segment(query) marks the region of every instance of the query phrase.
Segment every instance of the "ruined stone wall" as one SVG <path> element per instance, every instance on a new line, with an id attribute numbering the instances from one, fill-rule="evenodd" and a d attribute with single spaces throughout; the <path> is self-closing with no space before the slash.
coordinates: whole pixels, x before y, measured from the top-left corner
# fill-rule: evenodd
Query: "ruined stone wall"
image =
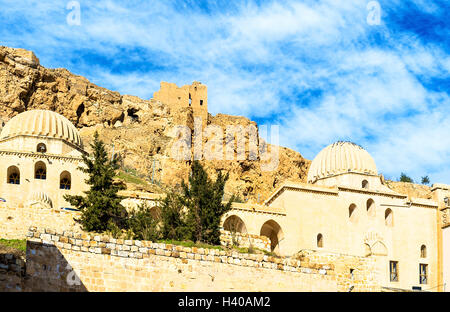
<path id="1" fill-rule="evenodd" d="M 225 230 L 221 230 L 220 233 L 221 233 L 220 238 L 222 246 L 230 246 L 237 245 L 238 247 L 255 248 L 260 250 L 264 250 L 270 252 L 271 250 L 271 242 L 269 238 L 265 236 L 261 236 L 252 234 L 236 232 L 235 233 Z"/>
<path id="2" fill-rule="evenodd" d="M 56 230 L 65 231 L 69 230 L 76 231 L 80 229 L 80 226 L 74 221 L 74 217 L 77 218 L 79 213 L 54 208 L 52 209 L 37 206 L 27 207 L 9 207 L 4 203 L 0 203 L 0 238 L 9 239 L 25 239 L 28 231 L 31 226 L 46 227 L 50 227 Z"/>
<path id="3" fill-rule="evenodd" d="M 257 254 L 244 254 L 216 249 L 207 249 L 141 241 L 113 239 L 106 236 L 94 236 L 83 233 L 66 232 L 62 235 L 50 230 L 30 228 L 27 244 L 27 279 L 25 289 L 31 291 L 346 291 L 345 276 L 336 270 L 334 264 L 315 262 L 290 258 L 280 258 Z M 375 291 L 379 289 L 373 281 L 367 281 L 367 287 L 361 290 Z"/>
<path id="4" fill-rule="evenodd" d="M 207 86 L 200 83 L 200 82 L 195 81 L 190 85 L 186 85 L 179 87 L 174 83 L 161 82 L 160 86 L 160 90 L 154 93 L 153 98 L 154 100 L 158 100 L 172 108 L 177 107 L 192 107 L 194 115 L 194 117 L 202 118 L 202 122 L 205 126 L 208 118 L 207 97 Z"/>

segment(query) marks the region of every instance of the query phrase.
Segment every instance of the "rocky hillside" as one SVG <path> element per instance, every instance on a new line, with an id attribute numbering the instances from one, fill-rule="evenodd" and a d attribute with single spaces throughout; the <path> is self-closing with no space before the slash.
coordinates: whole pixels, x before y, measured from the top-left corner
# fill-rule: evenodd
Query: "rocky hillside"
<path id="1" fill-rule="evenodd" d="M 47 109 L 55 111 L 65 116 L 79 128 L 87 150 L 93 133 L 97 130 L 112 152 L 122 155 L 123 180 L 132 188 L 157 192 L 161 189 L 156 183 L 164 187 L 173 187 L 188 176 L 189 161 L 180 161 L 171 157 L 172 146 L 177 139 L 175 126 L 186 125 L 193 130 L 193 113 L 191 108 L 170 108 L 164 103 L 152 99 L 146 100 L 133 96 L 120 94 L 90 83 L 86 78 L 75 75 L 64 69 L 49 69 L 41 66 L 37 57 L 30 51 L 5 47 L 0 47 L 0 125 L 21 112 L 34 109 Z M 302 157 L 299 153 L 286 148 L 279 147 L 279 164 L 274 171 L 261 171 L 261 159 L 238 161 L 202 161 L 210 173 L 214 174 L 219 170 L 228 171 L 231 177 L 225 189 L 228 195 L 237 194 L 243 199 L 247 198 L 252 201 L 263 200 L 285 180 L 304 182 L 310 162 Z M 223 128 L 231 124 L 247 126 L 255 123 L 244 117 L 239 117 L 220 114 L 216 116 L 209 115 L 208 124 L 218 125 Z M 207 142 L 209 138 L 204 138 L 203 143 Z"/>
<path id="2" fill-rule="evenodd" d="M 410 198 L 432 199 L 431 187 L 430 186 L 412 183 L 405 182 L 389 181 L 385 181 L 386 185 L 391 189 L 398 193 L 406 195 Z"/>

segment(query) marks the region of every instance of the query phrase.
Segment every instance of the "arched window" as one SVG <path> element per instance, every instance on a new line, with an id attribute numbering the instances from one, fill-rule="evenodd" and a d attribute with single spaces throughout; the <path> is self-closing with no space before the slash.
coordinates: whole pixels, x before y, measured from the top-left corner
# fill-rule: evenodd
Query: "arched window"
<path id="1" fill-rule="evenodd" d="M 40 161 L 35 164 L 35 179 L 40 179 L 45 180 L 46 178 L 46 166 L 44 162 Z"/>
<path id="2" fill-rule="evenodd" d="M 349 207 L 349 220 L 352 222 L 356 222 L 357 220 L 356 210 L 357 206 L 355 204 L 351 204 Z"/>
<path id="3" fill-rule="evenodd" d="M 7 183 L 12 184 L 20 184 L 20 173 L 19 169 L 15 166 L 12 166 L 7 169 Z"/>
<path id="4" fill-rule="evenodd" d="M 68 171 L 64 171 L 60 176 L 60 189 L 69 190 L 71 189 L 71 175 Z"/>
<path id="5" fill-rule="evenodd" d="M 424 245 L 422 245 L 420 251 L 420 257 L 422 258 L 426 258 L 427 256 L 426 246 Z"/>
<path id="6" fill-rule="evenodd" d="M 40 153 L 45 153 L 47 150 L 46 145 L 43 143 L 39 143 L 37 146 L 37 147 L 36 151 Z"/>
<path id="7" fill-rule="evenodd" d="M 317 236 L 317 247 L 322 248 L 323 246 L 323 236 L 320 232 Z"/>
<path id="8" fill-rule="evenodd" d="M 388 226 L 392 227 L 393 225 L 393 214 L 392 210 L 388 208 L 387 210 L 386 208 L 385 215 L 385 225 Z"/>
<path id="9" fill-rule="evenodd" d="M 369 199 L 367 202 L 367 214 L 372 217 L 375 216 L 376 212 L 375 205 L 375 203 L 373 199 Z"/>
<path id="10" fill-rule="evenodd" d="M 368 189 L 369 185 L 369 182 L 367 180 L 363 180 L 362 183 L 362 188 L 367 189 Z"/>

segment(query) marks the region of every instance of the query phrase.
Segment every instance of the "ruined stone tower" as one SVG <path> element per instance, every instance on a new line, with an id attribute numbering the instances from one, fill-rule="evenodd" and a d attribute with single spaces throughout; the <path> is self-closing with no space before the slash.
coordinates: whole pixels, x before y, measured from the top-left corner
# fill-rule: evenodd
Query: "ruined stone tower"
<path id="1" fill-rule="evenodd" d="M 208 113 L 207 104 L 207 86 L 200 83 L 200 82 L 195 81 L 190 85 L 185 85 L 179 88 L 175 83 L 161 82 L 160 86 L 160 90 L 154 93 L 153 98 L 172 107 L 192 107 L 193 109 L 194 117 L 198 117 L 202 118 L 202 124 L 206 126 Z"/>

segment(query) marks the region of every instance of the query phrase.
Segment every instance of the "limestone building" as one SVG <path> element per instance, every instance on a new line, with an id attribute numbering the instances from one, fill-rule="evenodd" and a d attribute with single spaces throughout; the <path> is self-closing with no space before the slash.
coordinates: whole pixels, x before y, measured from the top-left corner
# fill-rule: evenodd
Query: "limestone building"
<path id="1" fill-rule="evenodd" d="M 439 193 L 444 191 L 442 187 L 433 188 L 433 198 L 428 200 L 411 198 L 393 191 L 385 185 L 382 176 L 378 174 L 376 164 L 368 152 L 358 145 L 348 142 L 336 142 L 323 149 L 312 162 L 308 175 L 307 183 L 285 183 L 268 198 L 263 205 L 235 204 L 233 209 L 223 217 L 223 228 L 227 230 L 266 236 L 270 238 L 272 251 L 285 256 L 292 255 L 302 250 L 350 255 L 357 257 L 372 257 L 376 260 L 381 286 L 393 289 L 423 289 L 442 290 L 443 280 L 442 250 L 443 246 L 440 216 L 440 208 L 444 195 Z M 349 275 L 358 272 L 358 267 L 349 267 Z M 449 265 L 449 254 L 448 249 L 444 254 Z M 445 274 L 447 279 L 449 274 L 447 269 Z"/>
<path id="2" fill-rule="evenodd" d="M 10 207 L 39 206 L 51 208 L 66 208 L 71 206 L 62 198 L 66 194 L 77 195 L 86 189 L 84 173 L 77 169 L 82 163 L 81 155 L 85 154 L 79 133 L 73 124 L 62 115 L 48 110 L 30 110 L 17 115 L 5 124 L 0 134 L 0 186 L 0 199 Z"/>

